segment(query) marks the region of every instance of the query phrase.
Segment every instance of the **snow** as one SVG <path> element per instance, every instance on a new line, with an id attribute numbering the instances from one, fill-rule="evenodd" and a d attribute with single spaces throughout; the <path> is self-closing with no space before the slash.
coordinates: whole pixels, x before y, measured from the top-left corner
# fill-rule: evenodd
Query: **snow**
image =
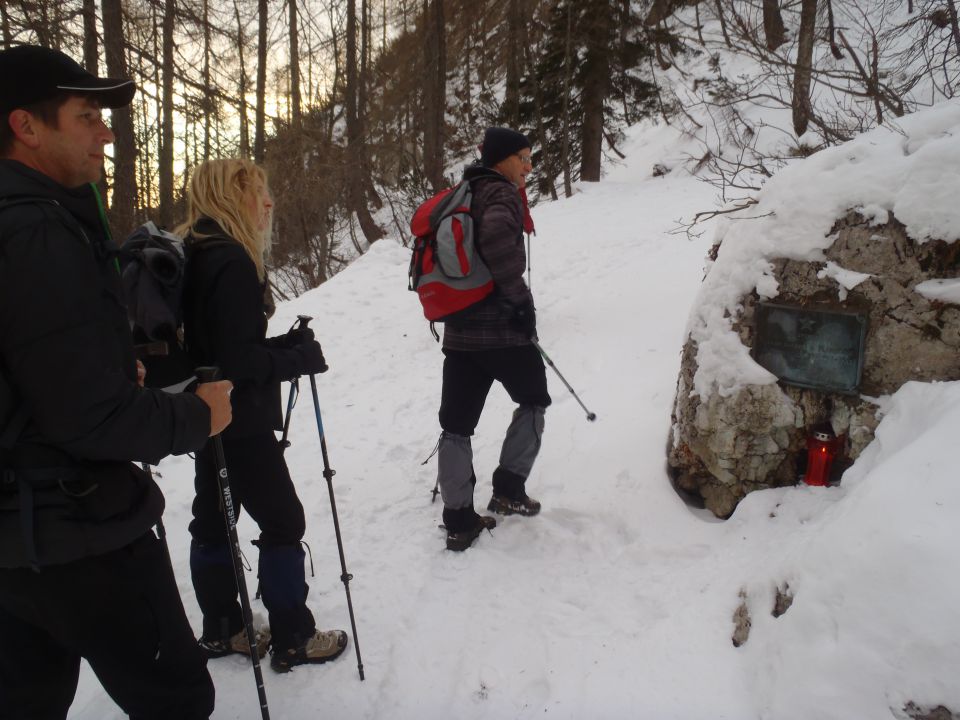
<path id="1" fill-rule="evenodd" d="M 846 300 L 847 292 L 866 280 L 872 276 L 868 273 L 862 273 L 845 269 L 831 261 L 827 261 L 824 268 L 817 273 L 817 278 L 822 279 L 828 277 L 832 279 L 840 286 L 838 289 L 838 297 L 840 301 Z"/>
<path id="2" fill-rule="evenodd" d="M 707 720 L 839 720 L 899 717 L 906 702 L 959 709 L 960 583 L 955 554 L 960 541 L 960 484 L 955 481 L 960 420 L 960 383 L 908 384 L 892 396 L 877 399 L 885 413 L 875 439 L 836 488 L 791 487 L 752 493 L 726 523 L 684 504 L 672 490 L 665 469 L 665 448 L 685 331 L 694 302 L 702 304 L 692 323 L 713 389 L 768 380 L 726 328 L 734 297 L 754 287 L 770 297 L 769 259 L 781 254 L 815 259 L 828 241 L 832 214 L 859 205 L 894 214 L 910 228 L 957 238 L 960 208 L 943 194 L 957 188 L 960 103 L 946 103 L 902 122 L 905 134 L 878 132 L 789 167 L 766 184 L 760 199 L 778 218 L 719 222 L 724 247 L 703 285 L 704 259 L 715 236 L 669 235 L 678 218 L 712 207 L 712 188 L 687 175 L 682 159 L 684 139 L 668 126 L 637 126 L 628 140 L 629 158 L 598 184 L 581 184 L 572 198 L 536 207 L 531 276 L 543 347 L 598 420 L 593 424 L 548 369 L 553 405 L 548 411 L 543 448 L 527 488 L 545 505 L 537 518 L 509 517 L 462 555 L 445 551 L 439 504 L 430 504 L 436 461 L 421 465 L 436 441 L 442 356 L 406 283 L 408 252 L 387 238 L 326 285 L 278 308 L 271 332 L 284 332 L 300 313 L 310 314 L 332 370 L 317 380 L 366 680 L 359 681 L 354 645 L 336 663 L 277 675 L 264 668 L 271 717 L 284 719 L 497 720 L 508 718 Z M 350 628 L 309 386 L 305 380 L 291 424 L 289 463 L 307 512 L 307 537 L 316 570 L 308 599 L 321 627 Z M 201 626 L 188 568 L 192 462 L 172 457 L 159 467 L 168 504 L 164 518 L 178 582 L 193 628 Z M 259 718 L 250 663 L 235 655 L 209 663 L 217 689 L 216 720 Z M 484 507 L 512 405 L 498 384 L 492 391 L 474 440 L 478 507 Z M 123 717 L 85 665 L 70 719 L 109 720 Z M 738 649 L 730 641 L 742 591 L 753 621 L 749 640 Z M 255 565 L 255 526 L 243 515 L 239 529 L 244 550 Z M 788 586 L 796 599 L 782 617 L 772 617 L 775 592 Z M 657 161 L 672 169 L 665 177 L 651 177 Z"/>
<path id="3" fill-rule="evenodd" d="M 960 304 L 960 279 L 952 278 L 954 279 L 937 279 L 925 281 L 915 286 L 914 291 L 929 299 L 955 304 Z"/>

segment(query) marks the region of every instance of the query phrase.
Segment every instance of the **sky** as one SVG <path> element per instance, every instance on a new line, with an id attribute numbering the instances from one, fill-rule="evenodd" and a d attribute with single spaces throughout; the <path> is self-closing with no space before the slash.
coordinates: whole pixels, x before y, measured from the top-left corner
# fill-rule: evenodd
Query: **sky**
<path id="1" fill-rule="evenodd" d="M 679 219 L 715 205 L 715 190 L 688 173 L 689 139 L 673 127 L 648 122 L 630 129 L 623 163 L 609 167 L 602 183 L 578 185 L 572 198 L 536 206 L 530 281 L 537 304 L 540 343 L 597 420 L 593 423 L 548 368 L 551 395 L 542 450 L 527 486 L 544 507 L 536 518 L 507 517 L 465 553 L 446 552 L 439 505 L 430 503 L 437 461 L 422 464 L 437 440 L 442 355 L 405 280 L 409 253 L 390 237 L 321 287 L 279 307 L 270 331 L 280 335 L 301 314 L 310 314 L 332 370 L 319 378 L 318 391 L 359 635 L 337 662 L 278 675 L 264 667 L 271 717 L 295 720 L 323 717 L 404 720 L 524 718 L 702 720 L 867 720 L 905 717 L 904 706 L 960 708 L 960 586 L 955 553 L 960 541 L 960 485 L 957 481 L 960 383 L 910 383 L 880 402 L 884 414 L 875 439 L 835 488 L 789 487 L 752 493 L 726 522 L 685 504 L 672 490 L 666 471 L 666 446 L 683 341 L 693 328 L 720 345 L 729 328 L 703 323 L 703 306 L 730 301 L 732 289 L 756 282 L 773 293 L 762 263 L 779 250 L 814 257 L 826 208 L 805 201 L 807 192 L 842 199 L 852 191 L 849 166 L 868 178 L 927 177 L 956 189 L 956 162 L 960 105 L 946 102 L 904 123 L 896 139 L 884 130 L 794 165 L 772 180 L 761 197 L 807 239 L 773 248 L 768 221 L 739 222 L 738 244 L 725 223 L 709 224 L 698 238 L 672 233 Z M 288 462 L 307 512 L 307 535 L 315 570 L 308 602 L 322 628 L 350 629 L 309 386 L 305 383 L 291 422 Z M 176 576 L 192 626 L 201 628 L 188 565 L 192 462 L 186 457 L 164 460 L 159 481 L 167 498 L 166 525 Z M 495 385 L 474 438 L 477 509 L 485 507 L 512 403 Z M 217 690 L 216 720 L 259 717 L 250 662 L 234 655 L 209 663 Z M 910 209 L 909 226 L 954 229 L 960 227 L 936 193 L 906 195 L 886 181 L 864 203 Z M 111 720 L 122 717 L 85 664 L 71 720 Z M 733 646 L 733 615 L 744 603 L 753 623 L 745 645 Z M 721 273 L 725 249 L 703 283 L 708 248 L 721 236 L 732 267 Z M 255 526 L 243 515 L 238 528 L 245 554 L 255 563 Z M 726 375 L 728 390 L 756 370 L 737 356 Z M 777 590 L 793 594 L 793 604 L 780 618 L 772 615 Z M 722 384 L 718 375 L 704 379 L 704 392 L 717 392 Z M 366 679 L 360 682 L 354 650 L 358 638 Z M 663 177 L 651 176 L 658 162 L 671 170 Z M 254 600 L 254 614 L 263 624 L 266 611 Z"/>

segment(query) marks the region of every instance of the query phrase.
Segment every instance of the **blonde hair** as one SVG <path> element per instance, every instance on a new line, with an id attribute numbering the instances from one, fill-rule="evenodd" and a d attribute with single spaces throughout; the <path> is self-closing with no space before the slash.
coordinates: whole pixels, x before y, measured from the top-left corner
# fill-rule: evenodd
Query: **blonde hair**
<path id="1" fill-rule="evenodd" d="M 256 220 L 247 209 L 246 201 L 255 190 L 259 180 L 266 190 L 267 180 L 265 171 L 249 160 L 237 158 L 207 160 L 194 169 L 187 195 L 187 219 L 176 231 L 182 238 L 191 233 L 196 238 L 210 237 L 195 230 L 194 226 L 201 218 L 208 218 L 218 223 L 224 232 L 243 246 L 254 263 L 260 280 L 264 281 L 266 277 L 264 258 L 269 249 L 272 232 L 271 224 L 262 232 L 258 229 Z"/>

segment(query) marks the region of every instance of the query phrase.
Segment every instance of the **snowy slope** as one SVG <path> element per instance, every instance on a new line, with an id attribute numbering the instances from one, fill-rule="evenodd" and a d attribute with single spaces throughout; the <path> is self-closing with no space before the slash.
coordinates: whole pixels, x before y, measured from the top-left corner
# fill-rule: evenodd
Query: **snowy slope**
<path id="1" fill-rule="evenodd" d="M 651 164 L 680 155 L 681 142 L 668 127 L 639 127 L 630 137 L 628 163 L 611 171 L 603 184 L 581 186 L 574 198 L 536 207 L 532 278 L 542 345 L 599 420 L 591 424 L 554 375 L 548 372 L 552 397 L 543 449 L 527 489 L 545 505 L 538 518 L 507 518 L 463 555 L 445 552 L 438 504 L 430 504 L 436 464 L 420 465 L 436 442 L 442 356 L 404 283 L 408 253 L 388 238 L 327 284 L 281 307 L 270 329 L 283 333 L 299 313 L 311 314 L 332 370 L 319 378 L 319 394 L 334 480 L 366 679 L 360 683 L 352 651 L 330 666 L 300 668 L 283 677 L 264 670 L 272 718 L 280 719 L 351 718 L 402 720 L 550 718 L 760 719 L 891 718 L 907 701 L 960 708 L 955 672 L 960 663 L 960 587 L 953 553 L 960 539 L 960 486 L 952 479 L 958 455 L 953 438 L 960 419 L 960 384 L 909 385 L 891 399 L 877 438 L 837 488 L 790 488 L 754 493 L 725 524 L 685 506 L 670 488 L 665 469 L 665 447 L 682 343 L 691 304 L 699 289 L 710 235 L 695 241 L 666 233 L 680 217 L 712 206 L 712 189 L 677 170 L 662 178 L 650 178 Z M 309 600 L 321 627 L 349 627 L 309 388 L 305 382 L 293 419 L 288 459 L 308 514 L 308 538 L 316 569 Z M 165 519 L 183 600 L 195 629 L 200 625 L 187 565 L 192 473 L 189 459 L 165 460 L 160 481 L 169 501 Z M 478 507 L 485 505 L 512 404 L 498 385 L 492 392 L 474 440 Z M 233 656 L 210 663 L 218 694 L 215 718 L 259 718 L 250 664 Z M 86 667 L 70 718 L 96 720 L 122 717 Z M 739 649 L 731 644 L 732 618 L 743 590 L 753 617 L 752 637 Z M 779 619 L 771 617 L 775 590 L 787 583 L 797 599 Z M 249 558 L 255 562 L 254 527 L 244 517 L 239 528 Z"/>

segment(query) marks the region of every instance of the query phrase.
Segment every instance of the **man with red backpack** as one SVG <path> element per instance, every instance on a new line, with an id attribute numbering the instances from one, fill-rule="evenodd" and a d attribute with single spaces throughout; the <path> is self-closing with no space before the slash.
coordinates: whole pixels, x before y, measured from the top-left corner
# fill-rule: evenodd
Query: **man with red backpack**
<path id="1" fill-rule="evenodd" d="M 486 129 L 479 161 L 465 169 L 464 181 L 470 183 L 472 194 L 471 216 L 476 224 L 475 236 L 476 248 L 494 280 L 494 292 L 485 300 L 466 312 L 446 321 L 443 342 L 444 361 L 442 395 L 439 417 L 442 431 L 438 452 L 438 482 L 444 504 L 443 521 L 447 532 L 446 547 L 458 552 L 469 548 L 483 530 L 495 527 L 496 519 L 476 513 L 472 493 L 477 480 L 473 469 L 471 439 L 493 381 L 500 382 L 517 406 L 504 440 L 498 466 L 493 475 L 493 495 L 486 509 L 500 515 L 536 516 L 542 505 L 527 495 L 525 484 L 540 448 L 546 406 L 550 404 L 543 361 L 532 341 L 536 336 L 536 318 L 532 295 L 523 278 L 526 261 L 523 239 L 525 209 L 520 192 L 531 169 L 531 144 L 524 134 L 505 128 L 493 127 Z"/>

